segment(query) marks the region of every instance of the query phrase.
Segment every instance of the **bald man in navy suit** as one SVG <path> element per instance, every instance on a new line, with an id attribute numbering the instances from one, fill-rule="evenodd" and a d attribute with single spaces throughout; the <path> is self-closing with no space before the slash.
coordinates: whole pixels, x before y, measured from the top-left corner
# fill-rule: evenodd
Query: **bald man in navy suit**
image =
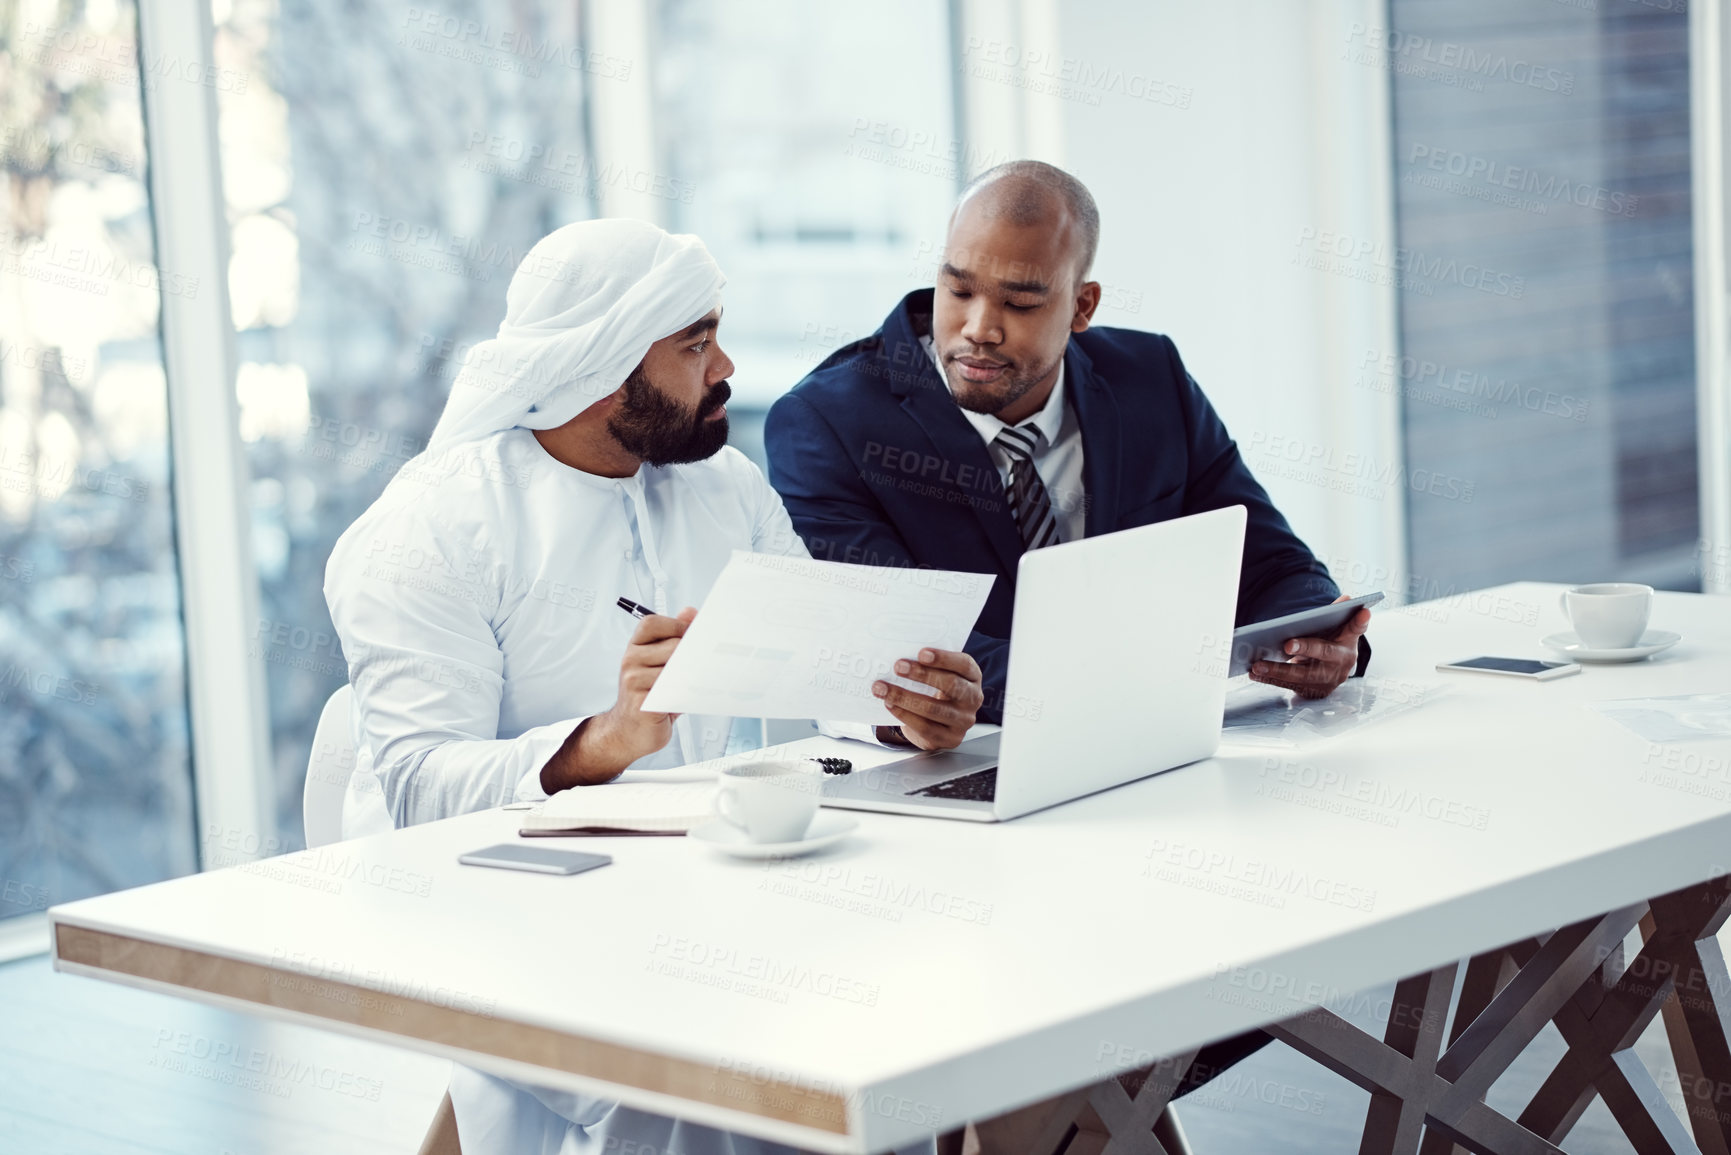
<path id="1" fill-rule="evenodd" d="M 985 720 L 1001 720 L 1018 562 L 1026 550 L 1239 504 L 1249 516 L 1235 617 L 1240 626 L 1336 601 L 1341 595 L 1326 568 L 1294 533 L 1244 462 L 1225 427 L 1165 335 L 1092 325 L 1102 288 L 1087 277 L 1098 244 L 1099 218 L 1092 197 L 1076 178 L 1042 162 L 1016 161 L 989 171 L 967 188 L 953 213 L 937 286 L 908 294 L 874 335 L 838 350 L 772 408 L 765 428 L 770 478 L 814 557 L 847 562 L 997 573 L 998 581 L 966 647 L 985 672 Z M 1370 611 L 1362 608 L 1337 634 L 1289 640 L 1286 662 L 1257 662 L 1250 677 L 1310 697 L 1324 697 L 1367 664 Z"/>
<path id="2" fill-rule="evenodd" d="M 1329 603 L 1342 596 L 1325 567 L 1296 535 L 1250 472 L 1223 424 L 1166 336 L 1091 325 L 1102 287 L 1087 278 L 1098 242 L 1099 218 L 1092 197 L 1076 178 L 1046 164 L 1018 160 L 985 173 L 964 192 L 951 219 L 938 285 L 906 296 L 874 335 L 838 350 L 772 407 L 765 429 L 770 478 L 814 558 L 847 562 L 996 573 L 998 580 L 966 646 L 984 672 L 983 721 L 1001 721 L 1018 562 L 1024 551 L 1239 504 L 1248 515 L 1236 615 L 1240 626 Z M 1324 697 L 1367 664 L 1370 611 L 1361 608 L 1338 633 L 1288 640 L 1286 662 L 1256 662 L 1250 677 L 1310 697 Z M 1215 1042 L 1200 1052 L 1178 1089 L 1187 1093 L 1270 1040 L 1258 1031 Z M 886 726 L 877 735 L 893 745 L 903 737 Z"/>

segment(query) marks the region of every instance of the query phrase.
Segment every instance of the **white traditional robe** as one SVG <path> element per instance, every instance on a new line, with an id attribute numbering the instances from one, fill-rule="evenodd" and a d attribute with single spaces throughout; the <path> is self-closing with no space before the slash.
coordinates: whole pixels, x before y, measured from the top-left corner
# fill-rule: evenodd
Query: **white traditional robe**
<path id="1" fill-rule="evenodd" d="M 760 469 L 731 447 L 700 463 L 643 469 L 616 481 L 583 473 L 551 459 L 529 430 L 515 428 L 429 458 L 392 487 L 340 540 L 327 570 L 326 593 L 356 693 L 357 762 L 345 803 L 344 836 L 355 837 L 522 800 L 544 799 L 538 772 L 583 718 L 607 710 L 616 700 L 620 659 L 638 621 L 614 604 L 622 595 L 668 615 L 701 603 L 734 549 L 805 556 L 805 548 Z M 623 1149 L 653 1155 L 775 1155 L 792 1149 L 625 1107 L 603 1098 L 523 1086 L 455 1065 L 450 1088 L 465 1155 L 614 1155 Z M 667 747 L 634 763 L 633 768 L 670 767 L 723 754 L 733 719 L 684 715 Z"/>
<path id="2" fill-rule="evenodd" d="M 699 240 L 628 218 L 565 225 L 534 246 L 512 278 L 498 335 L 471 347 L 426 451 L 406 464 L 380 498 L 338 541 L 327 569 L 326 596 L 355 687 L 357 760 L 344 808 L 345 838 L 542 797 L 539 772 L 582 719 L 614 705 L 621 658 L 638 621 L 615 605 L 624 596 L 667 615 L 700 604 L 734 549 L 805 556 L 805 548 L 761 471 L 731 447 L 700 463 L 640 470 L 616 481 L 565 467 L 545 453 L 530 430 L 558 427 L 619 386 L 656 340 L 682 330 L 715 308 L 725 279 Z M 598 1097 L 526 1087 L 456 1065 L 450 1091 L 465 1155 L 774 1155 L 791 1149 L 624 1107 Z M 672 741 L 633 768 L 669 767 L 724 754 L 732 719 L 686 715 L 676 721 Z"/>
<path id="3" fill-rule="evenodd" d="M 461 445 L 423 466 L 424 477 L 399 478 L 338 542 L 328 569 L 326 597 L 349 663 L 357 704 L 359 751 L 343 817 L 346 838 L 542 797 L 539 772 L 583 718 L 609 709 L 616 701 L 620 660 L 638 621 L 615 604 L 622 595 L 667 615 L 700 603 L 735 549 L 806 556 L 805 548 L 760 469 L 731 447 L 700 463 L 642 469 L 615 481 L 557 463 L 524 428 Z M 733 719 L 684 714 L 667 746 L 635 763 L 634 768 L 671 767 L 723 754 Z"/>

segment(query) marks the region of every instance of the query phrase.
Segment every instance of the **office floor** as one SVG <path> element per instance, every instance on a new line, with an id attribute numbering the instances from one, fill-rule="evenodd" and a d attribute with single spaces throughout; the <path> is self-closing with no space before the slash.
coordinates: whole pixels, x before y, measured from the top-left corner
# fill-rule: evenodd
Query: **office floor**
<path id="1" fill-rule="evenodd" d="M 0 1150 L 12 1155 L 105 1155 L 122 1152 L 222 1155 L 413 1153 L 445 1087 L 448 1063 L 408 1052 L 303 1027 L 281 1025 L 156 994 L 53 973 L 45 957 L 0 966 Z M 1271 1152 L 1328 1153 L 1355 1150 L 1367 1100 L 1365 1093 L 1280 1045 L 1271 1045 L 1186 1099 L 1180 1113 L 1198 1155 L 1267 1155 Z M 1493 1089 L 1491 1103 L 1514 1113 L 1563 1051 L 1561 1039 L 1549 1029 Z M 1563 1146 L 1572 1155 L 1622 1155 L 1633 1150 L 1597 1100 Z M 1676 1106 L 1681 1103 L 1662 1030 L 1656 1023 L 1636 1048 Z M 1370 1027 L 1389 990 L 1351 998 L 1348 1017 Z"/>

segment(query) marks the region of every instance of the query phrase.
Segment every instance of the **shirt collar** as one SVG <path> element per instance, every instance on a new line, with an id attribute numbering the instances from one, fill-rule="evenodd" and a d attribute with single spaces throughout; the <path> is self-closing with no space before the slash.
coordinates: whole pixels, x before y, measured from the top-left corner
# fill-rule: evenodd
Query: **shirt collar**
<path id="1" fill-rule="evenodd" d="M 1057 378 L 1047 401 L 1039 411 L 1022 421 L 1018 427 L 1034 425 L 1043 436 L 1048 447 L 1058 442 L 1066 413 L 1064 398 L 1066 370 L 1061 358 Z M 978 413 L 958 406 L 965 417 L 989 447 L 1001 431 L 1010 426 L 994 415 Z M 939 376 L 949 389 L 949 379 L 943 368 L 932 337 L 928 334 L 919 336 L 920 343 L 937 368 Z"/>

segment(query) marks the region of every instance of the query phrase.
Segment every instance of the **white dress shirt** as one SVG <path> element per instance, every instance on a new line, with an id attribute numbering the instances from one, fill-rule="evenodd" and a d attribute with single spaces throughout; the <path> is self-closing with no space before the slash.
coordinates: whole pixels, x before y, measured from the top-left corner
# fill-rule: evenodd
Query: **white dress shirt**
<path id="1" fill-rule="evenodd" d="M 1084 477 L 1084 448 L 1079 423 L 1071 406 L 1066 403 L 1066 368 L 1060 360 L 1057 380 L 1047 401 L 1039 411 L 1016 426 L 1022 429 L 1034 428 L 1040 434 L 1031 460 L 1046 488 L 1062 541 L 1075 541 L 1085 536 L 1087 500 Z M 999 433 L 1010 426 L 996 417 L 962 408 L 961 412 L 983 440 L 1007 488 L 1012 457 L 995 442 Z M 948 387 L 949 381 L 930 335 L 919 339 Z"/>

